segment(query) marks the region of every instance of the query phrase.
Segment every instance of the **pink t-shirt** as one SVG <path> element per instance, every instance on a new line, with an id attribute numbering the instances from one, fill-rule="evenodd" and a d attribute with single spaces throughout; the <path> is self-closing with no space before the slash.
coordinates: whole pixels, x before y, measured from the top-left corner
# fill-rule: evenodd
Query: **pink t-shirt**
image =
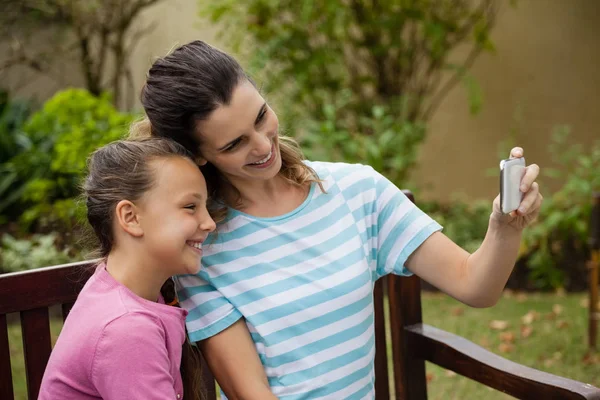
<path id="1" fill-rule="evenodd" d="M 101 399 L 108 400 L 129 399 L 159 400 L 183 398 L 183 387 L 180 372 L 182 345 L 185 339 L 185 324 L 186 311 L 176 307 L 165 305 L 161 298 L 157 303 L 141 298 L 119 283 L 107 272 L 105 265 L 100 265 L 81 291 L 74 306 L 67 319 L 52 352 L 41 384 L 39 400 L 71 399 Z"/>

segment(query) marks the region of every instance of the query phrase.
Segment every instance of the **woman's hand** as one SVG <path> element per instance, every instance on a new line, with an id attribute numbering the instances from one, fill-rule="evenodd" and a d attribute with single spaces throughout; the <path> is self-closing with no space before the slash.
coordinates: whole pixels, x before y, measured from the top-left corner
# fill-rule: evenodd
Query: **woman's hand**
<path id="1" fill-rule="evenodd" d="M 520 190 L 524 195 L 518 209 L 508 214 L 503 214 L 501 210 L 500 199 L 499 194 L 493 202 L 493 211 L 490 219 L 497 222 L 502 225 L 510 226 L 518 230 L 521 230 L 533 222 L 538 216 L 543 198 L 539 191 L 539 185 L 535 181 L 539 174 L 540 170 L 538 164 L 532 164 L 526 167 L 524 175 L 521 181 Z M 511 149 L 510 158 L 519 158 L 524 156 L 523 149 L 519 147 Z"/>

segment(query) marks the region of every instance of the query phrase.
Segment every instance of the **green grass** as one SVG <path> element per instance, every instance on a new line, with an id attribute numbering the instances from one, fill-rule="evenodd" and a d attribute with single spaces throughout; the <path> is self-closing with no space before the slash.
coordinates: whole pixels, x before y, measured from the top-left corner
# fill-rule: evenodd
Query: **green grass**
<path id="1" fill-rule="evenodd" d="M 423 295 L 424 321 L 428 324 L 455 333 L 513 361 L 548 372 L 589 383 L 600 387 L 600 359 L 599 355 L 587 356 L 587 327 L 588 309 L 581 305 L 586 297 L 582 295 L 572 295 L 560 296 L 548 294 L 512 295 L 508 293 L 493 309 L 475 309 L 469 308 L 443 294 L 427 294 Z M 430 399 L 481 399 L 492 400 L 510 398 L 503 394 L 458 375 L 450 375 L 444 370 L 428 363 L 427 367 L 428 381 L 428 393 Z M 25 400 L 27 396 L 22 351 L 22 346 L 20 325 L 9 325 L 9 337 L 15 395 L 17 400 Z M 534 310 L 539 315 L 528 326 L 531 330 L 529 337 L 522 337 L 522 317 Z M 57 338 L 61 325 L 61 320 L 53 320 L 51 328 L 53 340 Z M 508 322 L 508 327 L 502 330 L 491 329 L 490 323 L 495 320 Z M 561 311 L 554 305 L 560 305 Z"/>
<path id="2" fill-rule="evenodd" d="M 423 318 L 424 322 L 464 337 L 485 348 L 508 359 L 533 368 L 592 384 L 600 387 L 600 360 L 597 354 L 588 355 L 587 343 L 588 319 L 588 309 L 583 305 L 587 296 L 583 295 L 530 294 L 526 295 L 513 295 L 508 291 L 495 307 L 488 309 L 477 309 L 469 308 L 443 294 L 426 294 L 423 299 Z M 437 366 L 427 363 L 429 399 L 482 399 L 491 400 L 513 398 L 497 391 L 490 389 L 459 375 L 452 375 Z M 502 330 L 493 329 L 489 326 L 494 320 L 508 323 L 508 327 Z M 523 324 L 523 317 L 533 310 L 537 314 L 530 324 Z M 531 329 L 528 337 L 523 329 Z"/>

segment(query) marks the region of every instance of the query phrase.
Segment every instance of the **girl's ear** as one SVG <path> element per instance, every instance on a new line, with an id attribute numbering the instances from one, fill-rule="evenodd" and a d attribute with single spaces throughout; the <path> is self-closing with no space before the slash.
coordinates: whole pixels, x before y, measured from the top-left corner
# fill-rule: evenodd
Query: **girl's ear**
<path id="1" fill-rule="evenodd" d="M 201 156 L 197 156 L 195 160 L 197 165 L 199 166 L 203 166 L 207 164 L 207 160 L 203 157 Z"/>
<path id="2" fill-rule="evenodd" d="M 131 201 L 127 200 L 121 200 L 116 207 L 115 214 L 116 220 L 119 226 L 126 232 L 135 237 L 142 237 L 144 233 L 140 223 L 140 218 L 138 209 Z"/>

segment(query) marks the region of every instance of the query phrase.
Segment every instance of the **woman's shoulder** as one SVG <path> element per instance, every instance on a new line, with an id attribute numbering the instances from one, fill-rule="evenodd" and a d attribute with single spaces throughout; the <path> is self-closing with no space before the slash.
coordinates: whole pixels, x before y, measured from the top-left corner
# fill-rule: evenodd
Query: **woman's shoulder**
<path id="1" fill-rule="evenodd" d="M 357 163 L 334 162 L 305 160 L 305 164 L 312 168 L 317 174 L 319 178 L 324 179 L 331 176 L 337 179 L 343 178 L 352 175 L 353 177 L 366 176 L 374 176 L 378 174 L 371 166 L 363 164 Z"/>

